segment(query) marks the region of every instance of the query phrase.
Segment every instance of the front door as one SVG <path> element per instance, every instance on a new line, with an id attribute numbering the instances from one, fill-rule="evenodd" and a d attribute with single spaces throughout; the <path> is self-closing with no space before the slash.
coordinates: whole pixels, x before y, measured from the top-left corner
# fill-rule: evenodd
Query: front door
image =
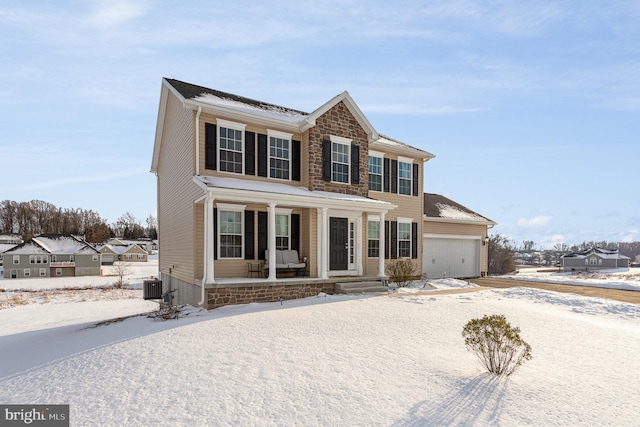
<path id="1" fill-rule="evenodd" d="M 330 251 L 329 270 L 348 270 L 348 259 L 349 245 L 348 241 L 349 233 L 349 222 L 348 218 L 341 218 L 331 217 L 329 226 L 330 232 Z"/>

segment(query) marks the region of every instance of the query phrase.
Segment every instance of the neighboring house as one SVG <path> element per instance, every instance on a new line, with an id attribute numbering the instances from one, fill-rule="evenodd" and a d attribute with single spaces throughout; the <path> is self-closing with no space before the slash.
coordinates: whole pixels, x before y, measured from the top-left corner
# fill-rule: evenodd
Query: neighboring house
<path id="1" fill-rule="evenodd" d="M 592 248 L 587 250 L 576 252 L 562 256 L 562 263 L 563 271 L 567 272 L 572 271 L 589 271 L 606 269 L 627 268 L 630 266 L 630 258 L 626 256 L 619 254 L 617 250 L 611 250 L 600 248 Z"/>
<path id="2" fill-rule="evenodd" d="M 16 245 L 23 243 L 23 240 L 21 236 L 17 234 L 0 234 L 0 245 L 10 244 L 15 246 Z"/>
<path id="3" fill-rule="evenodd" d="M 139 239 L 131 240 L 119 238 L 112 238 L 105 243 L 114 246 L 123 246 L 136 245 L 143 249 L 147 254 L 151 254 L 153 250 L 157 251 L 157 240 L 145 239 Z"/>
<path id="4" fill-rule="evenodd" d="M 17 244 L 9 243 L 10 244 L 4 243 L 0 243 L 0 266 L 3 266 L 3 259 L 2 254 L 7 251 L 17 246 Z"/>
<path id="5" fill-rule="evenodd" d="M 428 278 L 441 278 L 445 277 L 464 278 L 483 276 L 487 274 L 488 262 L 488 229 L 494 226 L 495 222 L 441 195 L 424 193 L 423 255 L 422 260 L 422 271 Z"/>
<path id="6" fill-rule="evenodd" d="M 410 258 L 422 272 L 424 226 L 432 224 L 423 217 L 424 163 L 435 156 L 427 152 L 382 135 L 377 132 L 347 92 L 341 93 L 310 113 L 266 103 L 171 79 L 163 78 L 151 170 L 157 177 L 159 239 L 163 247 L 159 254 L 159 269 L 165 288 L 177 289 L 176 302 L 215 307 L 224 304 L 303 297 L 333 291 L 337 282 L 345 277 L 382 280 L 385 276 L 385 264 L 392 258 Z M 265 253 L 274 254 L 278 250 L 295 250 L 304 268 L 305 278 L 277 281 L 276 257 L 270 256 L 265 267 Z M 263 279 L 246 279 L 256 266 L 269 274 Z M 459 235 L 467 234 L 465 222 L 459 232 L 452 224 L 448 234 Z M 486 236 L 474 229 L 473 236 Z"/>
<path id="7" fill-rule="evenodd" d="M 126 246 L 122 245 L 116 245 L 106 244 L 96 247 L 102 256 L 102 265 L 112 265 L 115 261 L 136 262 L 148 262 L 148 255 L 146 251 L 136 244 L 130 244 Z"/>
<path id="8" fill-rule="evenodd" d="M 44 277 L 100 275 L 100 253 L 87 242 L 75 236 L 42 234 L 3 253 L 4 265 L 4 278 Z"/>

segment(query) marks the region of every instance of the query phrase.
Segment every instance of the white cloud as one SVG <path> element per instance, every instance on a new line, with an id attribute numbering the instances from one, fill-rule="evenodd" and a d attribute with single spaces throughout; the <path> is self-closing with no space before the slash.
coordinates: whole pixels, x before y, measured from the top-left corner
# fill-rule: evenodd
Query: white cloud
<path id="1" fill-rule="evenodd" d="M 531 218 L 520 218 L 518 221 L 518 226 L 522 227 L 535 228 L 547 226 L 552 220 L 552 216 L 546 215 L 541 215 Z"/>
<path id="2" fill-rule="evenodd" d="M 136 18 L 140 16 L 144 13 L 146 8 L 140 5 L 130 1 L 111 1 L 101 2 L 100 6 L 89 16 L 89 22 L 101 28 L 116 26 Z"/>

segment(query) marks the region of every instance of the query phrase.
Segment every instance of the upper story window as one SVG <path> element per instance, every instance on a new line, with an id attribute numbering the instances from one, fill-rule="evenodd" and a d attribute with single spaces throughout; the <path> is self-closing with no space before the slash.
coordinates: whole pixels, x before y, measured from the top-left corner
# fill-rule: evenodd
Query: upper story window
<path id="1" fill-rule="evenodd" d="M 244 130 L 246 125 L 219 119 L 217 121 L 219 129 L 218 132 L 218 170 L 224 172 L 228 172 L 240 174 L 244 174 L 244 165 L 243 161 L 244 155 Z"/>
<path id="2" fill-rule="evenodd" d="M 291 134 L 269 130 L 268 132 L 269 144 L 269 177 L 280 179 L 289 180 L 291 176 Z"/>
<path id="3" fill-rule="evenodd" d="M 18 255 L 13 255 L 13 264 L 20 264 L 20 256 Z"/>
<path id="4" fill-rule="evenodd" d="M 368 163 L 369 181 L 369 190 L 373 191 L 377 191 L 381 192 L 383 189 L 383 154 L 371 151 L 369 151 Z"/>
<path id="5" fill-rule="evenodd" d="M 408 195 L 412 195 L 412 159 L 398 158 L 398 194 Z"/>
<path id="6" fill-rule="evenodd" d="M 331 149 L 332 169 L 331 180 L 334 182 L 349 183 L 350 171 L 350 164 L 351 140 L 349 139 L 335 136 L 331 136 Z"/>

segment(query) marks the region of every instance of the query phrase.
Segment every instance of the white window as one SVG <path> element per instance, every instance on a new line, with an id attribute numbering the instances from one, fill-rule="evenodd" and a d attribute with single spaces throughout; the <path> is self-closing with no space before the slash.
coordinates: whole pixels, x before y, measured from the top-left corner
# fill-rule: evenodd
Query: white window
<path id="1" fill-rule="evenodd" d="M 24 277 L 30 277 L 30 269 L 24 269 L 23 273 Z"/>
<path id="2" fill-rule="evenodd" d="M 281 250 L 289 250 L 289 215 L 276 215 L 276 249 Z"/>
<path id="3" fill-rule="evenodd" d="M 221 204 L 217 204 L 218 212 L 219 248 L 219 258 L 232 258 L 241 259 L 243 254 L 244 220 L 244 206 L 240 205 Z"/>
<path id="4" fill-rule="evenodd" d="M 591 265 L 597 265 L 597 258 L 593 257 L 594 258 L 590 258 L 589 263 Z"/>
<path id="5" fill-rule="evenodd" d="M 383 191 L 383 155 L 379 153 L 375 153 L 370 150 L 368 160 L 369 184 L 369 190 L 374 191 Z"/>
<path id="6" fill-rule="evenodd" d="M 18 255 L 13 255 L 13 264 L 20 264 L 20 256 Z"/>
<path id="7" fill-rule="evenodd" d="M 244 174 L 244 130 L 246 125 L 219 119 L 217 121 L 219 129 L 218 134 L 218 170 L 224 172 L 228 172 L 240 174 Z"/>
<path id="8" fill-rule="evenodd" d="M 144 255 L 142 254 L 138 254 L 137 257 L 138 260 L 144 260 Z"/>
<path id="9" fill-rule="evenodd" d="M 349 183 L 350 181 L 350 157 L 351 145 L 350 147 L 351 140 L 346 138 L 331 136 L 332 156 L 332 182 Z"/>
<path id="10" fill-rule="evenodd" d="M 30 254 L 29 259 L 30 264 L 35 264 L 36 262 L 36 257 L 35 255 L 31 255 Z"/>
<path id="11" fill-rule="evenodd" d="M 380 224 L 379 220 L 369 217 L 368 226 L 368 258 L 378 258 L 380 255 Z"/>
<path id="12" fill-rule="evenodd" d="M 44 268 L 40 268 L 39 271 L 39 276 L 41 277 L 45 277 L 46 275 L 46 269 Z"/>
<path id="13" fill-rule="evenodd" d="M 51 255 L 51 261 L 53 262 L 57 262 L 57 256 L 55 255 Z"/>
<path id="14" fill-rule="evenodd" d="M 125 254 L 124 256 L 125 260 L 130 260 L 132 259 L 132 255 L 130 254 Z"/>
<path id="15" fill-rule="evenodd" d="M 402 220 L 398 219 L 397 228 L 397 234 L 398 246 L 397 250 L 398 258 L 411 258 L 411 221 Z"/>
<path id="16" fill-rule="evenodd" d="M 412 163 L 411 159 L 398 158 L 398 194 L 408 195 L 412 195 Z"/>
<path id="17" fill-rule="evenodd" d="M 62 276 L 62 268 L 56 268 L 56 276 Z"/>
<path id="18" fill-rule="evenodd" d="M 291 140 L 292 134 L 268 130 L 269 146 L 269 177 L 274 178 L 288 180 L 290 179 L 291 155 Z"/>

